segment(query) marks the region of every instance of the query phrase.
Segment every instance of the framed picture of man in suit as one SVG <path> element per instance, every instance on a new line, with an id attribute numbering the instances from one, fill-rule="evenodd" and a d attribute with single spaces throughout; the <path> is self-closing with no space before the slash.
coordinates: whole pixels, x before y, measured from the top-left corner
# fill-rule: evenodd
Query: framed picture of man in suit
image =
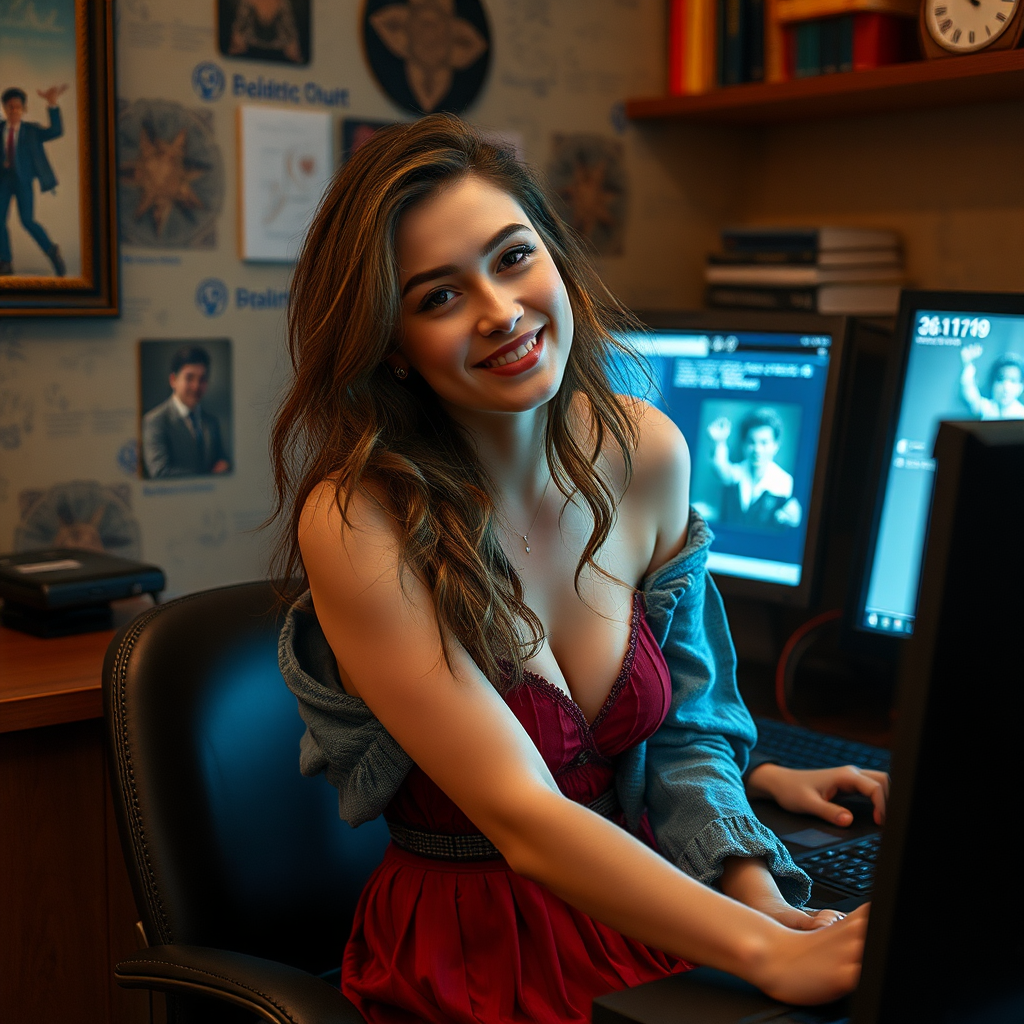
<path id="1" fill-rule="evenodd" d="M 218 477 L 233 472 L 232 371 L 231 342 L 227 339 L 180 339 L 176 340 L 144 340 L 139 343 L 140 387 L 140 472 L 143 478 L 169 480 L 201 476 Z"/>
<path id="2" fill-rule="evenodd" d="M 114 148 L 113 23 L 110 0 L 0 0 L 0 316 L 117 315 L 118 309 Z"/>

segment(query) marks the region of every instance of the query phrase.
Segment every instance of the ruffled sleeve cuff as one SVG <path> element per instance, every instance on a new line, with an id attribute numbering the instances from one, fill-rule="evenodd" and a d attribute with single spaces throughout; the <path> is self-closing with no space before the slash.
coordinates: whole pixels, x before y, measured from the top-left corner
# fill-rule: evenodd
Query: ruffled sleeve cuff
<path id="1" fill-rule="evenodd" d="M 738 815 L 709 822 L 690 842 L 681 855 L 679 867 L 705 884 L 712 884 L 722 875 L 722 861 L 729 856 L 764 857 L 769 870 L 774 877 L 782 895 L 790 903 L 797 906 L 803 905 L 810 896 L 811 880 L 794 862 L 788 851 L 769 830 L 751 815 Z"/>

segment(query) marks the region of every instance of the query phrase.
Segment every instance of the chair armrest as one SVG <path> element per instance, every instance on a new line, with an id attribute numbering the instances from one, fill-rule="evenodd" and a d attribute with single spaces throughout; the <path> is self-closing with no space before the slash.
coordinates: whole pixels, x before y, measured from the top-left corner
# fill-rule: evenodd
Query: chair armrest
<path id="1" fill-rule="evenodd" d="M 274 1024 L 365 1024 L 363 1017 L 339 990 L 322 980 L 296 968 L 258 957 L 184 943 L 150 947 L 115 965 L 115 978 L 121 987 L 153 989 L 170 993 L 204 996 L 236 1004 Z"/>

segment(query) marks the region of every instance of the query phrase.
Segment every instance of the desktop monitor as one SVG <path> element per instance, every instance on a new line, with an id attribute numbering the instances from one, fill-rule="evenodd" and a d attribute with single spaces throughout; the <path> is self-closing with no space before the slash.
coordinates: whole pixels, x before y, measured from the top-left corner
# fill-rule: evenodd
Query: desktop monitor
<path id="1" fill-rule="evenodd" d="M 945 422 L 933 443 L 937 469 L 923 568 L 919 611 L 913 637 L 902 645 L 890 803 L 875 883 L 862 980 L 854 1004 L 853 1024 L 897 1024 L 908 1021 L 942 1021 L 951 1024 L 997 1024 L 1024 1020 L 1024 896 L 1013 866 L 1024 843 L 1020 767 L 1022 665 L 1017 643 L 1024 616 L 1024 552 L 1020 540 L 1024 511 L 1024 420 L 996 422 Z"/>
<path id="2" fill-rule="evenodd" d="M 724 593 L 800 606 L 808 605 L 815 576 L 827 465 L 829 458 L 846 319 L 805 314 L 768 314 L 743 311 L 644 315 L 646 331 L 621 334 L 620 339 L 646 364 L 647 374 L 619 354 L 613 359 L 612 376 L 617 389 L 648 400 L 672 417 L 689 444 L 692 464 L 691 502 L 710 524 L 715 535 L 707 563 Z"/>
<path id="3" fill-rule="evenodd" d="M 875 474 L 876 486 L 856 564 L 862 568 L 853 581 L 854 592 L 847 608 L 847 637 L 851 647 L 895 659 L 898 641 L 912 634 L 916 617 L 922 557 L 925 545 L 935 466 L 933 447 L 941 420 L 1024 418 L 1024 295 L 909 291 L 902 295 L 887 386 Z"/>
<path id="4" fill-rule="evenodd" d="M 594 1024 L 794 1024 L 1003 1024 L 1024 1020 L 1024 894 L 1014 865 L 1024 840 L 1019 761 L 1021 664 L 1015 640 L 1024 617 L 1024 553 L 1019 528 L 1024 518 L 1024 422 L 944 423 L 935 448 L 939 470 L 924 567 L 919 629 L 903 648 L 890 797 L 876 875 L 860 982 L 852 999 L 819 1007 L 789 1007 L 766 998 L 745 982 L 705 967 L 597 998 L 593 1013 Z"/>

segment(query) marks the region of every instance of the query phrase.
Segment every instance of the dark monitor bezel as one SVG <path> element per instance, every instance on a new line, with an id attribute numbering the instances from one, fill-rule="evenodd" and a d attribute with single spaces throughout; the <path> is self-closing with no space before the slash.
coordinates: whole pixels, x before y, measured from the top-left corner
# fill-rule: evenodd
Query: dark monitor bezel
<path id="1" fill-rule="evenodd" d="M 1024 980 L 1019 970 L 1021 893 L 1017 886 L 999 902 L 1002 915 L 959 956 L 955 982 L 932 984 L 931 965 L 965 934 L 975 913 L 970 900 L 941 898 L 952 878 L 947 858 L 935 855 L 956 829 L 957 811 L 968 807 L 969 823 L 991 823 L 1001 849 L 1020 849 L 1022 836 L 1017 749 L 1020 663 L 1014 633 L 1021 619 L 1021 555 L 1016 526 L 1024 496 L 1020 467 L 1024 436 L 1024 420 L 943 421 L 934 444 L 937 463 L 932 511 L 922 559 L 919 628 L 901 645 L 892 764 L 892 789 L 878 862 L 861 981 L 854 998 L 852 1021 L 932 1020 L 986 1022 L 1021 1020 Z M 972 680 L 979 681 L 977 698 L 964 694 Z M 990 530 L 979 532 L 978 523 L 990 515 Z"/>
<path id="2" fill-rule="evenodd" d="M 705 311 L 644 311 L 636 314 L 644 326 L 654 331 L 700 331 L 704 333 L 727 333 L 731 331 L 796 334 L 828 334 L 832 339 L 817 451 L 808 507 L 803 561 L 800 584 L 794 586 L 715 573 L 712 574 L 721 593 L 730 597 L 764 601 L 796 608 L 806 608 L 812 604 L 818 588 L 822 559 L 822 527 L 828 490 L 828 468 L 835 458 L 837 412 L 840 385 L 846 357 L 850 317 L 805 313 L 737 310 Z"/>
<path id="3" fill-rule="evenodd" d="M 882 415 L 873 447 L 874 455 L 869 479 L 874 482 L 875 490 L 862 516 L 854 548 L 853 566 L 860 569 L 851 573 L 849 596 L 843 609 L 841 645 L 849 652 L 896 664 L 903 646 L 912 634 L 886 634 L 864 628 L 861 624 L 878 538 L 879 526 L 888 483 L 888 469 L 896 439 L 902 395 L 912 343 L 912 328 L 919 311 L 987 313 L 1024 316 L 1024 293 L 938 290 L 903 290 L 901 297 L 881 405 Z"/>

